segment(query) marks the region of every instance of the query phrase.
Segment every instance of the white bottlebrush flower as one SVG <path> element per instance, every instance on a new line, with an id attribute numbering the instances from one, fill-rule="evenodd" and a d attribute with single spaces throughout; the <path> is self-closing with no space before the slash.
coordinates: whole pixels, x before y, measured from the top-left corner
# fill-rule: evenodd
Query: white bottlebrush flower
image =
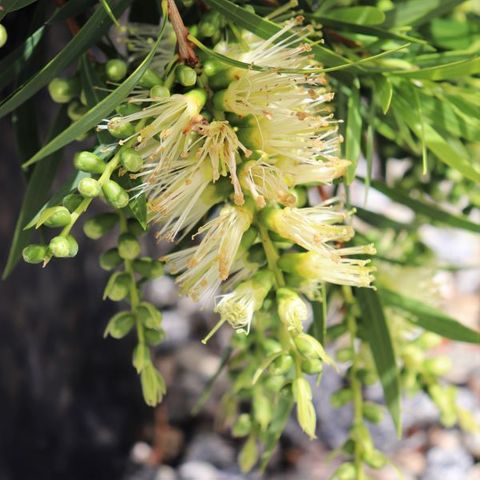
<path id="1" fill-rule="evenodd" d="M 286 206 L 294 206 L 296 202 L 296 197 L 289 190 L 284 177 L 283 171 L 260 158 L 259 160 L 247 162 L 242 169 L 241 178 L 241 182 L 244 187 L 250 194 L 254 200 L 257 206 L 261 208 L 265 207 L 268 201 L 274 201 Z"/>
<path id="2" fill-rule="evenodd" d="M 237 163 L 240 152 L 246 157 L 250 156 L 251 152 L 239 141 L 235 132 L 228 122 L 224 121 L 214 121 L 208 124 L 199 124 L 195 130 L 201 135 L 200 139 L 195 142 L 195 147 L 199 146 L 196 154 L 200 162 L 209 159 L 212 170 L 212 177 L 214 182 L 218 180 L 221 176 L 226 176 L 229 172 L 234 191 L 234 203 L 241 206 L 244 202 L 244 197 L 237 174 Z"/>
<path id="3" fill-rule="evenodd" d="M 331 250 L 331 247 L 327 246 L 327 242 L 338 241 L 344 242 L 350 240 L 354 234 L 354 229 L 350 226 L 337 224 L 345 221 L 348 216 L 346 212 L 337 210 L 331 207 L 319 206 L 304 208 L 290 208 L 278 209 L 270 208 L 264 211 L 262 217 L 268 228 L 308 250 L 324 253 Z"/>

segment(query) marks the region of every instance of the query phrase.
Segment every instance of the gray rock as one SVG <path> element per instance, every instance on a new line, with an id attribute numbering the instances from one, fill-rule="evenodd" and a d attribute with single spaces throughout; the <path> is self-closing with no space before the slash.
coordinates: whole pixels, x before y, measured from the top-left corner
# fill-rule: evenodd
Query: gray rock
<path id="1" fill-rule="evenodd" d="M 427 465 L 425 473 L 421 478 L 423 480 L 465 480 L 468 472 L 473 465 L 473 461 L 470 455 L 461 447 L 455 448 L 448 448 L 434 447 L 427 452 Z"/>
<path id="2" fill-rule="evenodd" d="M 178 469 L 180 476 L 181 480 L 221 480 L 221 476 L 219 471 L 214 467 L 208 463 L 199 461 L 189 461 L 182 464 Z"/>
<path id="3" fill-rule="evenodd" d="M 221 469 L 228 469 L 236 466 L 236 457 L 234 448 L 226 441 L 223 438 L 216 434 L 208 432 L 200 432 L 195 435 L 187 449 L 185 459 L 188 463 L 207 462 Z"/>
<path id="4" fill-rule="evenodd" d="M 171 277 L 163 276 L 153 280 L 147 284 L 146 292 L 145 293 L 148 300 L 160 307 L 175 306 L 178 301 L 178 288 Z"/>
<path id="5" fill-rule="evenodd" d="M 161 465 L 157 470 L 156 474 L 155 475 L 154 480 L 177 480 L 178 477 L 176 471 L 171 467 L 167 465 Z"/>
<path id="6" fill-rule="evenodd" d="M 191 321 L 188 315 L 186 315 L 177 309 L 163 312 L 163 316 L 162 325 L 167 336 L 162 344 L 164 346 L 171 347 L 181 345 L 187 341 L 191 332 Z"/>

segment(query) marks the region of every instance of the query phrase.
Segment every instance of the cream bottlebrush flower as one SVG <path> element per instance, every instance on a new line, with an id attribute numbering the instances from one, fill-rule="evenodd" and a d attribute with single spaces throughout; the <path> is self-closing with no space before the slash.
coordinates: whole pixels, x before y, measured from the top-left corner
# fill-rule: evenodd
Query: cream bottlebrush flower
<path id="1" fill-rule="evenodd" d="M 372 245 L 365 245 L 363 246 L 342 248 L 338 249 L 332 249 L 331 254 L 314 252 L 294 253 L 286 253 L 281 256 L 278 263 L 280 268 L 286 272 L 294 275 L 302 279 L 313 287 L 318 286 L 320 289 L 321 283 L 326 282 L 341 285 L 346 285 L 358 287 L 370 287 L 374 280 L 373 273 L 376 269 L 370 265 L 370 260 L 364 260 L 345 258 L 351 255 L 367 254 L 369 255 L 377 253 Z"/>
<path id="2" fill-rule="evenodd" d="M 292 383 L 292 389 L 294 398 L 297 405 L 297 415 L 298 423 L 311 440 L 316 438 L 315 432 L 316 428 L 316 415 L 312 400 L 312 394 L 310 385 L 306 379 L 302 377 L 298 377 Z"/>
<path id="3" fill-rule="evenodd" d="M 262 208 L 266 206 L 267 201 L 274 201 L 286 206 L 294 206 L 296 203 L 296 196 L 290 192 L 284 178 L 283 172 L 275 166 L 261 159 L 247 162 L 242 169 L 241 176 L 241 184 L 250 194 L 258 207 Z"/>
<path id="4" fill-rule="evenodd" d="M 195 142 L 195 146 L 201 144 L 196 153 L 200 162 L 209 159 L 212 169 L 212 178 L 215 183 L 221 176 L 226 176 L 229 172 L 234 191 L 234 203 L 241 206 L 244 202 L 244 198 L 240 183 L 237 176 L 237 161 L 240 151 L 245 157 L 249 157 L 251 153 L 238 139 L 236 133 L 227 121 L 214 121 L 208 124 L 200 124 L 194 129 L 202 136 L 199 140 Z"/>
<path id="5" fill-rule="evenodd" d="M 273 274 L 269 271 L 259 271 L 250 279 L 238 285 L 233 292 L 221 296 L 214 310 L 220 314 L 220 324 L 227 322 L 239 333 L 249 333 L 254 312 L 260 309 L 273 284 Z"/>
<path id="6" fill-rule="evenodd" d="M 331 255 L 332 248 L 326 245 L 327 242 L 336 241 L 346 242 L 354 236 L 354 229 L 350 226 L 337 224 L 345 221 L 348 216 L 347 212 L 335 210 L 331 207 L 319 205 L 314 207 L 304 208 L 290 208 L 278 209 L 272 208 L 264 209 L 261 213 L 262 220 L 269 229 L 305 248 L 305 249 L 321 253 L 325 255 Z"/>

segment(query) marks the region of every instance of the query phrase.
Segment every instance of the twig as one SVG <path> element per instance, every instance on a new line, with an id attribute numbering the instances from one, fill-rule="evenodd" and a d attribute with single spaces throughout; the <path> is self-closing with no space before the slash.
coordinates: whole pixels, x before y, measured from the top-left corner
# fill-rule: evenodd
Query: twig
<path id="1" fill-rule="evenodd" d="M 194 66 L 200 61 L 194 51 L 193 45 L 187 38 L 189 33 L 184 24 L 174 0 L 167 0 L 168 6 L 168 15 L 176 36 L 178 45 L 178 52 L 180 60 L 189 65 Z"/>

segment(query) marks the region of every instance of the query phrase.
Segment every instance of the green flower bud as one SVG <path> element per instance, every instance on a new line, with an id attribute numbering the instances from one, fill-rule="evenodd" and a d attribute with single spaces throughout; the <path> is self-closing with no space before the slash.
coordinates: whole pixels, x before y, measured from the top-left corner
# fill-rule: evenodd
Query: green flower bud
<path id="1" fill-rule="evenodd" d="M 251 418 L 249 414 L 244 413 L 239 416 L 234 424 L 232 428 L 232 435 L 237 438 L 245 437 L 250 433 L 252 426 L 252 422 Z"/>
<path id="2" fill-rule="evenodd" d="M 146 231 L 138 221 L 134 218 L 129 218 L 127 221 L 127 226 L 128 232 L 137 237 L 144 235 Z"/>
<path id="3" fill-rule="evenodd" d="M 285 374 L 290 370 L 293 365 L 293 359 L 291 355 L 287 354 L 278 357 L 273 361 L 268 370 L 274 375 L 281 375 Z"/>
<path id="4" fill-rule="evenodd" d="M 216 25 L 208 21 L 204 20 L 201 20 L 198 26 L 199 34 L 200 38 L 208 38 L 212 37 L 216 33 L 217 27 Z"/>
<path id="5" fill-rule="evenodd" d="M 75 100 L 69 104 L 69 105 L 67 109 L 67 114 L 69 118 L 73 121 L 76 121 L 80 119 L 88 110 L 88 108 L 83 105 L 79 102 Z"/>
<path id="6" fill-rule="evenodd" d="M 449 357 L 443 356 L 439 356 L 437 357 L 429 358 L 424 361 L 423 364 L 424 369 L 429 373 L 436 376 L 440 376 L 444 375 L 449 372 L 452 367 L 452 362 Z"/>
<path id="7" fill-rule="evenodd" d="M 8 35 L 6 28 L 1 24 L 0 25 L 0 48 L 4 46 L 5 45 L 7 41 Z"/>
<path id="8" fill-rule="evenodd" d="M 287 328 L 288 331 L 293 335 L 299 335 L 303 330 L 303 323 L 308 317 L 308 310 L 306 304 L 296 292 L 287 288 L 279 288 L 277 294 L 278 314 L 282 322 Z"/>
<path id="9" fill-rule="evenodd" d="M 80 204 L 83 200 L 83 198 L 81 195 L 74 193 L 70 193 L 64 197 L 62 202 L 63 206 L 67 208 L 70 212 L 73 212 Z"/>
<path id="10" fill-rule="evenodd" d="M 308 358 L 317 358 L 321 360 L 326 363 L 332 363 L 331 359 L 329 358 L 320 342 L 310 335 L 302 333 L 294 337 L 294 342 L 299 352 L 303 355 Z"/>
<path id="11" fill-rule="evenodd" d="M 414 370 L 418 369 L 418 367 L 422 362 L 424 357 L 423 353 L 419 348 L 419 347 L 413 344 L 406 346 L 401 353 L 401 356 L 407 368 Z"/>
<path id="12" fill-rule="evenodd" d="M 200 112 L 204 106 L 206 102 L 207 98 L 207 94 L 205 90 L 197 88 L 191 90 L 184 94 L 184 98 L 185 97 L 190 101 L 194 103 L 197 108 L 197 111 Z"/>
<path id="13" fill-rule="evenodd" d="M 363 402 L 363 417 L 367 420 L 373 423 L 378 424 L 382 420 L 384 412 L 380 406 L 374 403 L 368 402 Z"/>
<path id="14" fill-rule="evenodd" d="M 283 376 L 279 375 L 273 375 L 269 376 L 264 380 L 263 385 L 268 391 L 273 392 L 278 392 L 281 390 L 285 383 L 285 379 Z"/>
<path id="15" fill-rule="evenodd" d="M 73 99 L 73 97 L 77 95 L 78 91 L 78 84 L 75 80 L 71 79 L 55 78 L 49 83 L 48 88 L 49 93 L 53 101 L 57 103 L 67 103 Z"/>
<path id="16" fill-rule="evenodd" d="M 299 208 L 304 207 L 307 203 L 308 200 L 307 189 L 303 188 L 297 187 L 293 190 L 293 192 L 296 197 L 296 207 Z"/>
<path id="17" fill-rule="evenodd" d="M 337 350 L 336 355 L 335 355 L 337 360 L 341 362 L 347 362 L 352 360 L 354 353 L 351 347 L 345 347 Z"/>
<path id="18" fill-rule="evenodd" d="M 137 373 L 140 373 L 147 365 L 151 363 L 149 351 L 147 347 L 144 343 L 138 343 L 133 352 L 132 359 L 132 363 Z"/>
<path id="19" fill-rule="evenodd" d="M 127 64 L 123 60 L 117 59 L 112 59 L 107 62 L 105 66 L 105 72 L 108 78 L 113 81 L 117 82 L 122 80 L 126 76 L 127 72 Z"/>
<path id="20" fill-rule="evenodd" d="M 114 227 L 118 221 L 118 215 L 114 213 L 102 213 L 96 215 L 85 222 L 83 226 L 83 230 L 86 236 L 91 239 L 96 240 L 102 237 Z"/>
<path id="21" fill-rule="evenodd" d="M 135 149 L 131 148 L 127 148 L 121 152 L 120 156 L 120 160 L 122 165 L 127 171 L 132 172 L 138 172 L 142 168 L 143 164 L 143 160 L 139 153 Z"/>
<path id="22" fill-rule="evenodd" d="M 127 206 L 129 201 L 129 197 L 128 194 L 119 184 L 112 180 L 107 180 L 102 188 L 103 193 L 108 203 L 117 209 L 123 208 Z"/>
<path id="23" fill-rule="evenodd" d="M 148 257 L 142 257 L 134 260 L 133 265 L 134 271 L 139 274 L 146 278 L 152 279 L 157 278 L 163 276 L 164 272 L 163 266 L 160 261 L 155 261 Z"/>
<path id="24" fill-rule="evenodd" d="M 121 117 L 113 117 L 108 123 L 108 130 L 111 135 L 116 138 L 120 139 L 124 139 L 130 137 L 135 134 L 135 129 L 134 125 L 129 122 L 124 121 Z"/>
<path id="25" fill-rule="evenodd" d="M 23 249 L 22 254 L 24 261 L 31 264 L 37 264 L 43 262 L 47 254 L 48 248 L 46 245 L 36 244 L 31 244 Z"/>
<path id="26" fill-rule="evenodd" d="M 53 255 L 54 256 L 60 258 L 65 258 L 69 256 L 70 248 L 69 242 L 66 237 L 62 236 L 57 236 L 52 238 L 49 244 L 49 248 Z"/>
<path id="27" fill-rule="evenodd" d="M 104 291 L 103 298 L 108 298 L 113 301 L 121 301 L 128 295 L 130 290 L 131 278 L 129 274 L 124 272 L 117 272 L 112 274 L 108 281 Z"/>
<path id="28" fill-rule="evenodd" d="M 209 86 L 215 90 L 219 90 L 227 88 L 230 83 L 235 80 L 239 78 L 239 70 L 235 68 L 226 68 L 221 70 L 214 76 L 209 78 Z"/>
<path id="29" fill-rule="evenodd" d="M 145 328 L 144 330 L 144 334 L 145 340 L 149 346 L 156 346 L 160 344 L 164 339 L 165 337 L 165 333 L 163 329 L 153 329 Z"/>
<path id="30" fill-rule="evenodd" d="M 150 97 L 155 100 L 155 99 L 159 99 L 168 98 L 170 95 L 170 91 L 167 87 L 160 85 L 154 85 L 150 90 Z"/>
<path id="31" fill-rule="evenodd" d="M 132 234 L 128 233 L 123 233 L 119 238 L 118 247 L 119 255 L 124 259 L 128 260 L 132 260 L 138 256 L 141 252 L 141 248 L 140 244 L 136 238 Z"/>
<path id="32" fill-rule="evenodd" d="M 67 208 L 62 206 L 58 206 L 51 209 L 51 213 L 49 217 L 45 220 L 44 224 L 48 227 L 52 228 L 63 227 L 70 224 L 71 220 L 71 215 Z"/>
<path id="33" fill-rule="evenodd" d="M 430 332 L 425 332 L 419 336 L 415 341 L 416 344 L 421 348 L 427 350 L 431 349 L 437 346 L 441 343 L 442 339 L 442 337 L 434 333 Z"/>
<path id="34" fill-rule="evenodd" d="M 122 259 L 118 253 L 118 251 L 115 247 L 103 252 L 99 259 L 99 261 L 101 268 L 107 271 L 110 271 L 114 269 L 122 263 Z"/>
<path id="35" fill-rule="evenodd" d="M 253 467 L 257 461 L 259 453 L 257 447 L 255 435 L 252 432 L 249 436 L 247 440 L 243 446 L 239 454 L 238 461 L 241 471 L 245 474 L 251 471 Z"/>
<path id="36" fill-rule="evenodd" d="M 176 79 L 181 85 L 186 87 L 190 87 L 194 86 L 197 80 L 197 74 L 195 70 L 185 65 L 178 65 L 175 72 Z"/>
<path id="37" fill-rule="evenodd" d="M 314 358 L 306 358 L 308 359 L 303 359 L 301 363 L 301 368 L 303 372 L 310 375 L 317 374 L 321 373 L 323 370 L 323 364 L 321 360 Z"/>
<path id="38" fill-rule="evenodd" d="M 147 302 L 143 302 L 137 307 L 136 312 L 137 318 L 145 327 L 156 330 L 159 330 L 161 326 L 162 316 L 161 312 L 155 308 L 155 306 Z"/>
<path id="39" fill-rule="evenodd" d="M 77 153 L 74 158 L 74 165 L 76 169 L 86 172 L 94 174 L 100 174 L 104 171 L 106 166 L 105 162 L 101 160 L 98 156 L 90 152 L 86 151 L 82 151 Z"/>
<path id="40" fill-rule="evenodd" d="M 143 396 L 145 401 L 148 405 L 153 407 L 160 403 L 166 391 L 165 382 L 160 374 L 150 362 L 146 366 L 141 372 L 140 376 Z"/>
<path id="41" fill-rule="evenodd" d="M 262 343 L 262 346 L 268 356 L 274 353 L 280 352 L 282 351 L 282 347 L 279 342 L 270 338 L 266 338 Z"/>
<path id="42" fill-rule="evenodd" d="M 81 90 L 80 93 L 79 97 L 80 101 L 83 106 L 88 107 L 88 103 L 86 95 L 84 90 Z"/>
<path id="43" fill-rule="evenodd" d="M 160 76 L 153 70 L 149 68 L 145 72 L 140 80 L 139 85 L 145 88 L 150 88 L 156 85 L 160 85 L 162 84 L 162 80 Z"/>
<path id="44" fill-rule="evenodd" d="M 380 451 L 373 449 L 365 451 L 363 458 L 366 463 L 373 468 L 378 469 L 379 469 L 386 465 L 387 461 L 385 457 Z"/>
<path id="45" fill-rule="evenodd" d="M 69 245 L 69 257 L 74 257 L 77 255 L 79 248 L 78 243 L 75 238 L 71 235 L 69 235 L 66 237 Z"/>
<path id="46" fill-rule="evenodd" d="M 119 114 L 119 115 L 124 116 L 130 115 L 138 112 L 141 111 L 141 107 L 135 104 L 129 103 L 125 103 L 120 105 L 114 110 Z"/>
<path id="47" fill-rule="evenodd" d="M 316 438 L 315 432 L 316 426 L 316 415 L 312 400 L 311 386 L 306 379 L 302 377 L 297 377 L 292 384 L 292 390 L 295 401 L 297 405 L 297 416 L 298 422 L 303 431 L 312 439 Z"/>
<path id="48" fill-rule="evenodd" d="M 331 405 L 335 408 L 340 408 L 342 407 L 353 400 L 353 393 L 351 389 L 347 388 L 343 388 L 333 393 L 330 398 Z"/>
<path id="49" fill-rule="evenodd" d="M 104 332 L 104 337 L 110 336 L 116 339 L 120 339 L 124 337 L 128 334 L 135 324 L 135 319 L 134 315 L 130 312 L 120 312 L 113 316 L 110 320 Z"/>
<path id="50" fill-rule="evenodd" d="M 82 196 L 88 198 L 92 198 L 97 197 L 100 193 L 100 186 L 97 180 L 92 178 L 88 177 L 80 180 L 78 186 L 78 190 Z"/>
<path id="51" fill-rule="evenodd" d="M 355 480 L 356 476 L 356 470 L 355 466 L 351 463 L 343 463 L 335 472 L 333 476 L 334 480 Z"/>
<path id="52" fill-rule="evenodd" d="M 203 64 L 203 73 L 208 77 L 212 77 L 222 70 L 226 68 L 225 67 L 221 62 L 214 60 L 211 59 L 206 61 Z"/>
<path id="53" fill-rule="evenodd" d="M 271 402 L 268 397 L 259 390 L 255 390 L 253 401 L 253 415 L 256 421 L 260 426 L 264 432 L 272 419 L 272 406 Z"/>

